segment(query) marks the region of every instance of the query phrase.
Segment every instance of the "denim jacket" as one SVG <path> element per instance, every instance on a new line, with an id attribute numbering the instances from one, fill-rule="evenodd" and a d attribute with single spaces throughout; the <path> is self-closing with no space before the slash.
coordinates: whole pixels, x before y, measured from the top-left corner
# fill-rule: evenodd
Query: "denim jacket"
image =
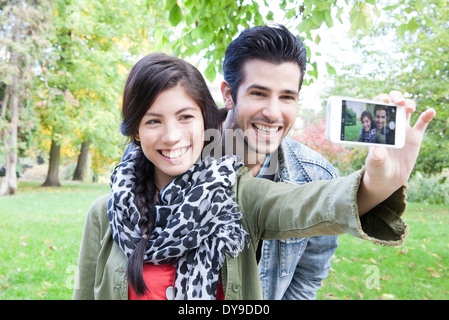
<path id="1" fill-rule="evenodd" d="M 297 300 L 316 299 L 317 291 L 321 286 L 321 282 L 327 277 L 330 266 L 330 260 L 337 248 L 338 236 L 319 236 L 308 238 L 294 238 L 283 240 L 265 240 L 263 244 L 260 261 L 258 266 L 264 300 Z M 301 185 L 314 180 L 326 180 L 336 178 L 338 174 L 337 170 L 322 156 L 318 153 L 286 136 L 276 153 L 271 153 L 258 177 L 265 177 L 274 174 L 274 182 L 285 182 L 297 185 Z"/>

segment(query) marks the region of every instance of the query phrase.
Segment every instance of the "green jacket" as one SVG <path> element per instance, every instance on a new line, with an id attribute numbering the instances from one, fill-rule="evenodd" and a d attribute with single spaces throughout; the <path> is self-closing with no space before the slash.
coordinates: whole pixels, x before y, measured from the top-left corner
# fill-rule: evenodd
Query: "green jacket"
<path id="1" fill-rule="evenodd" d="M 299 187 L 284 183 L 276 183 L 263 179 L 254 179 L 248 170 L 243 171 L 233 188 L 242 213 L 242 224 L 252 238 L 252 243 L 236 258 L 227 258 L 221 270 L 225 300 L 240 299 L 262 299 L 262 295 L 256 259 L 257 244 L 260 239 L 282 239 L 294 237 L 306 237 L 322 235 L 335 235 L 348 233 L 380 245 L 393 246 L 402 245 L 407 234 L 408 227 L 400 217 L 405 210 L 405 187 L 401 188 L 381 204 L 359 219 L 356 201 L 357 191 L 363 171 L 355 172 L 347 177 L 326 181 L 315 181 Z M 128 299 L 128 285 L 125 275 L 127 258 L 112 238 L 107 215 L 107 204 L 109 195 L 104 195 L 96 200 L 89 210 L 81 243 L 77 273 L 73 299 Z"/>

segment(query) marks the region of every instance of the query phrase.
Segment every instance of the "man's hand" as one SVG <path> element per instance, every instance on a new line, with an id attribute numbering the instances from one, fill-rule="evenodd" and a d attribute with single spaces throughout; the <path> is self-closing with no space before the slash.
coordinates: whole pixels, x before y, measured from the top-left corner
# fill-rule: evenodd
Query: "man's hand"
<path id="1" fill-rule="evenodd" d="M 416 110 L 416 105 L 414 101 L 404 98 L 401 92 L 395 91 L 391 91 L 389 95 L 383 94 L 376 97 L 375 100 L 386 102 L 392 102 L 399 106 L 406 107 L 407 119 L 406 137 L 405 146 L 401 149 L 386 148 L 378 146 L 371 148 L 365 163 L 366 170 L 363 177 L 358 193 L 358 200 L 359 214 L 361 215 L 367 212 L 386 199 L 395 191 L 407 182 L 409 178 L 417 159 L 421 145 L 422 139 L 427 126 L 436 114 L 435 110 L 431 108 L 423 112 L 413 127 L 410 126 L 410 122 L 411 114 Z"/>

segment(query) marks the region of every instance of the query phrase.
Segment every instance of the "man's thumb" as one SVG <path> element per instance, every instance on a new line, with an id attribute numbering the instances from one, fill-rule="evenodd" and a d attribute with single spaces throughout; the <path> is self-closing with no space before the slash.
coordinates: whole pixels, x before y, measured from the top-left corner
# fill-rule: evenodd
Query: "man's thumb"
<path id="1" fill-rule="evenodd" d="M 385 148 L 383 147 L 376 147 L 378 146 L 370 148 L 370 149 L 366 162 L 366 166 L 374 169 L 383 165 L 387 156 L 387 152 Z"/>

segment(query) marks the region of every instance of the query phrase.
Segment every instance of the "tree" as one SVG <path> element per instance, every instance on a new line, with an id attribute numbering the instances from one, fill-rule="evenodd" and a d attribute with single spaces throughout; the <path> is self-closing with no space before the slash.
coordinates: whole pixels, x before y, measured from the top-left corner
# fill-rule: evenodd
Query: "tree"
<path id="1" fill-rule="evenodd" d="M 0 122 L 1 137 L 6 156 L 6 169 L 5 176 L 0 185 L 0 195 L 15 194 L 17 187 L 16 165 L 17 161 L 18 139 L 18 131 L 20 119 L 20 108 L 25 102 L 33 81 L 32 69 L 36 62 L 41 58 L 42 50 L 47 44 L 44 34 L 48 31 L 50 19 L 45 12 L 49 11 L 49 2 L 23 1 L 18 0 L 2 2 L 0 14 L 0 51 L 4 51 L 4 56 L 0 61 L 1 84 L 5 87 L 2 103 Z"/>
<path id="2" fill-rule="evenodd" d="M 207 62 L 207 66 L 204 72 L 206 77 L 212 81 L 220 70 L 226 48 L 235 36 L 244 28 L 254 25 L 260 25 L 274 20 L 274 7 L 284 13 L 284 19 L 292 30 L 296 29 L 299 35 L 305 40 L 310 66 L 307 72 L 310 77 L 314 78 L 318 76 L 317 62 L 311 59 L 311 51 L 308 45 L 312 42 L 320 43 L 320 36 L 312 31 L 319 29 L 324 24 L 328 27 L 332 27 L 335 19 L 341 21 L 341 15 L 350 2 L 352 6 L 349 13 L 351 26 L 349 32 L 351 36 L 360 32 L 367 34 L 372 28 L 372 14 L 378 14 L 378 10 L 374 1 L 370 0 L 353 2 L 348 0 L 341 2 L 334 0 L 313 1 L 281 0 L 276 4 L 271 1 L 240 1 L 222 0 L 218 1 L 190 0 L 182 1 L 172 0 L 149 2 L 150 10 L 157 12 L 165 12 L 172 26 L 178 26 L 178 33 L 174 37 L 172 29 L 160 29 L 155 31 L 155 39 L 161 39 L 160 46 L 165 47 L 171 47 L 176 56 L 185 57 L 202 54 Z M 334 71 L 331 66 L 327 65 L 329 71 Z"/>
<path id="3" fill-rule="evenodd" d="M 89 148 L 91 143 L 88 139 L 82 143 L 81 148 L 73 177 L 74 182 L 75 181 L 83 181 L 84 179 L 85 171 L 87 163 L 89 152 Z"/>
<path id="4" fill-rule="evenodd" d="M 117 158 L 121 137 L 117 129 L 119 121 L 119 99 L 124 81 L 125 71 L 135 59 L 135 55 L 146 50 L 151 46 L 146 36 L 143 27 L 147 10 L 136 1 L 132 2 L 120 0 L 108 1 L 76 1 L 59 0 L 54 12 L 55 35 L 52 40 L 52 54 L 58 57 L 55 63 L 47 65 L 42 84 L 49 88 L 42 97 L 47 100 L 52 94 L 57 96 L 50 99 L 54 107 L 41 110 L 41 124 L 43 131 L 47 132 L 53 144 L 67 144 L 81 146 L 79 160 L 76 171 L 77 179 L 81 179 L 90 148 L 104 157 L 103 165 L 107 162 L 107 158 Z M 50 170 L 59 170 L 57 165 L 50 165 L 48 176 L 58 176 Z M 50 164 L 54 161 L 60 161 L 56 154 L 50 152 Z M 53 181 L 48 184 L 59 185 L 59 181 Z M 62 150 L 56 147 L 50 150 Z"/>
<path id="5" fill-rule="evenodd" d="M 421 1 L 402 0 L 390 7 L 395 16 L 397 22 L 392 26 L 397 27 L 397 33 L 400 51 L 404 53 L 405 58 L 400 61 L 399 66 L 401 71 L 398 75 L 396 83 L 407 91 L 421 109 L 432 107 L 437 111 L 437 115 L 428 127 L 416 169 L 428 174 L 441 172 L 443 168 L 449 167 L 449 116 L 449 50 L 448 46 L 449 40 L 449 4 L 444 0 Z M 405 15 L 398 12 L 406 11 Z"/>
<path id="6" fill-rule="evenodd" d="M 145 54 L 156 46 L 158 50 L 167 51 L 184 58 L 203 54 L 207 63 L 205 74 L 211 81 L 221 69 L 221 63 L 225 49 L 235 35 L 244 27 L 274 21 L 274 12 L 272 2 L 267 0 L 255 2 L 222 0 L 218 1 L 193 0 L 179 1 L 174 0 L 148 1 L 58 0 L 50 3 L 55 7 L 43 11 L 37 10 L 42 16 L 44 11 L 52 16 L 44 20 L 54 24 L 46 33 L 51 45 L 40 43 L 39 48 L 20 51 L 29 53 L 37 53 L 47 56 L 46 60 L 40 59 L 40 63 L 30 62 L 25 65 L 36 72 L 28 77 L 41 80 L 34 86 L 32 98 L 35 114 L 39 121 L 38 140 L 42 141 L 51 152 L 50 162 L 58 164 L 49 166 L 50 171 L 59 168 L 59 158 L 55 155 L 67 148 L 74 148 L 90 142 L 89 150 L 93 152 L 93 164 L 97 169 L 104 163 L 120 156 L 118 146 L 121 139 L 117 129 L 119 120 L 119 98 L 126 72 L 141 54 Z M 308 43 L 321 41 L 319 35 L 313 31 L 324 25 L 331 28 L 335 20 L 340 20 L 343 9 L 350 5 L 351 34 L 366 33 L 371 27 L 372 15 L 377 13 L 376 3 L 371 0 L 351 2 L 347 0 L 340 2 L 333 0 L 318 1 L 280 0 L 276 6 L 283 11 L 291 29 L 297 29 L 298 34 Z M 317 63 L 310 57 L 307 76 L 313 79 L 318 75 Z M 6 23 L 3 29 L 5 34 L 9 32 L 11 23 Z M 35 1 L 30 1 L 26 8 L 38 7 Z M 25 2 L 7 1 L 6 7 Z M 8 86 L 5 96 L 11 98 L 11 90 Z M 51 176 L 56 180 L 58 175 L 52 172 Z M 39 29 L 48 24 L 40 22 Z M 334 69 L 327 63 L 329 72 Z M 48 183 L 58 184 L 59 180 Z M 56 145 L 51 149 L 50 142 Z M 34 25 L 27 21 L 26 25 Z"/>
<path id="7" fill-rule="evenodd" d="M 428 174 L 438 173 L 449 166 L 449 153 L 442 150 L 449 150 L 449 111 L 447 107 L 449 103 L 449 49 L 447 45 L 449 41 L 449 34 L 447 30 L 449 26 L 449 7 L 446 1 L 436 0 L 430 1 L 400 0 L 385 3 L 383 12 L 370 35 L 356 40 L 354 45 L 364 57 L 363 65 L 355 65 L 347 66 L 336 78 L 336 84 L 330 93 L 365 98 L 373 97 L 382 92 L 388 92 L 393 89 L 400 90 L 408 97 L 416 101 L 418 109 L 412 117 L 412 124 L 416 121 L 421 111 L 431 107 L 436 109 L 437 115 L 428 126 L 414 172 L 421 171 Z M 367 70 L 366 65 L 378 66 L 372 70 Z M 388 45 L 378 45 L 388 43 Z"/>

